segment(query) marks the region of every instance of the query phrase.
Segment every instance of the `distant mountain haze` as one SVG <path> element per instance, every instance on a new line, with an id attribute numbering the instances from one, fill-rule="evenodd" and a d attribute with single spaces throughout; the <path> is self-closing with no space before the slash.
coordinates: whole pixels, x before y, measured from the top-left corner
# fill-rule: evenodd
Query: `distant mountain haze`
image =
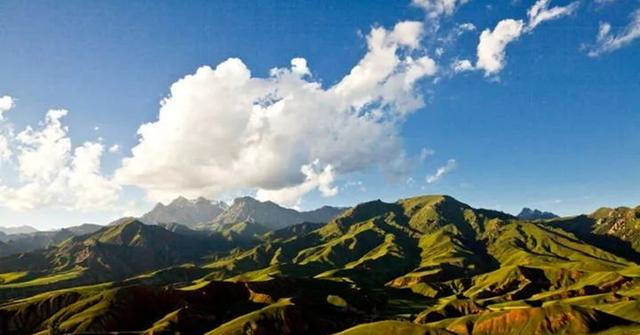
<path id="1" fill-rule="evenodd" d="M 8 227 L 1 227 L 0 225 L 0 233 L 3 233 L 7 235 L 18 234 L 25 234 L 37 232 L 38 230 L 33 227 L 26 225 L 22 225 L 24 226 Z"/>
<path id="2" fill-rule="evenodd" d="M 0 255 L 6 255 L 14 253 L 19 253 L 32 251 L 40 249 L 45 249 L 58 244 L 73 236 L 78 236 L 92 233 L 104 227 L 96 224 L 81 224 L 83 225 L 73 226 L 51 231 L 37 231 L 29 233 L 20 233 L 8 235 L 4 235 L 0 234 L 0 241 L 5 243 L 4 248 L 0 245 Z"/>

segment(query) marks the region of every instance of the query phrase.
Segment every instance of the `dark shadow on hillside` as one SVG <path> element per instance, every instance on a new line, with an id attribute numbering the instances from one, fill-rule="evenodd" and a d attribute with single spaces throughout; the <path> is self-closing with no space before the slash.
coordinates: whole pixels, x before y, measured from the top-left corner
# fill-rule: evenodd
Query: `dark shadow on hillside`
<path id="1" fill-rule="evenodd" d="M 576 217 L 565 219 L 561 219 L 545 222 L 544 225 L 549 225 L 556 228 L 560 228 L 572 233 L 582 240 L 599 248 L 609 252 L 617 256 L 636 263 L 640 263 L 640 253 L 634 250 L 630 242 L 621 239 L 615 236 L 599 234 L 594 233 L 596 220 L 585 215 L 581 215 Z"/>

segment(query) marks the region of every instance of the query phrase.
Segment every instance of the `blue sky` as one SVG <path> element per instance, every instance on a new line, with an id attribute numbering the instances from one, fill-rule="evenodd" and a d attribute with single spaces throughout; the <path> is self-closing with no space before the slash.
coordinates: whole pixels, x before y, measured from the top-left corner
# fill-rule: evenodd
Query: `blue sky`
<path id="1" fill-rule="evenodd" d="M 632 14 L 640 8 L 640 1 L 549 1 L 544 9 L 563 8 L 566 12 L 533 26 L 527 13 L 537 1 L 457 1 L 451 13 L 433 6 L 438 0 L 417 2 L 324 1 L 320 2 L 180 1 L 66 1 L 7 1 L 0 3 L 0 95 L 13 97 L 13 108 L 1 114 L 10 154 L 0 165 L 0 181 L 6 197 L 0 197 L 2 225 L 30 224 L 43 229 L 89 222 L 105 223 L 124 214 L 141 214 L 155 202 L 184 193 L 230 200 L 239 194 L 259 195 L 307 210 L 324 204 L 345 205 L 380 198 L 389 201 L 417 194 L 447 193 L 473 206 L 494 208 L 514 213 L 526 205 L 565 215 L 590 212 L 601 206 L 640 205 L 640 116 L 639 109 L 640 75 L 640 25 Z M 161 144 L 146 139 L 145 150 L 117 179 L 123 158 L 136 156 L 130 150 L 142 142 L 136 132 L 143 123 L 156 122 L 163 131 L 171 130 L 172 117 L 158 122 L 160 102 L 170 95 L 170 85 L 208 64 L 213 69 L 231 57 L 239 58 L 254 78 L 269 78 L 271 68 L 291 68 L 292 58 L 304 58 L 311 74 L 303 78 L 329 91 L 368 55 L 368 37 L 373 29 L 383 29 L 392 37 L 396 23 L 411 21 L 421 24 L 417 46 L 399 45 L 397 53 L 401 60 L 424 58 L 433 61 L 438 70 L 426 70 L 404 95 L 420 96 L 425 106 L 390 112 L 396 120 L 378 139 L 392 138 L 392 150 L 406 153 L 401 169 L 384 161 L 398 158 L 382 155 L 374 142 L 364 149 L 343 149 L 340 154 L 354 158 L 331 161 L 330 148 L 308 143 L 308 147 L 269 147 L 268 153 L 256 152 L 257 157 L 296 154 L 282 160 L 284 173 L 259 165 L 234 171 L 227 165 L 238 181 L 229 182 L 225 174 L 206 176 L 208 165 L 196 171 L 187 168 L 203 162 L 217 162 L 230 153 L 204 146 L 188 156 L 180 149 L 193 139 L 179 138 L 168 155 L 185 163 L 173 163 L 174 175 L 162 176 L 163 164 L 146 170 L 150 152 L 165 152 Z M 37 131 L 48 126 L 42 122 L 49 109 L 66 109 L 69 114 L 59 119 L 71 143 L 70 153 L 59 162 L 68 168 L 75 149 L 87 141 L 101 147 L 98 176 L 60 177 L 54 171 L 44 179 L 25 172 L 19 160 L 22 142 L 12 139 L 29 125 Z M 491 72 L 478 61 L 477 49 L 482 31 L 497 32 L 496 26 L 505 19 L 523 20 L 517 37 L 505 45 L 501 68 Z M 193 115 L 205 115 L 218 106 L 214 100 L 197 107 L 189 103 L 190 92 L 183 92 L 166 113 L 181 114 L 180 108 L 194 108 Z M 43 195 L 41 200 L 16 202 L 20 188 L 32 182 L 31 178 L 40 178 L 34 194 Z M 225 129 L 228 115 L 218 115 L 211 130 L 179 130 L 182 135 L 191 133 L 218 139 L 215 129 Z M 456 160 L 433 184 L 426 181 L 450 160 Z M 473 68 L 456 72 L 451 65 L 467 59 Z M 41 149 L 43 171 L 52 159 Z M 55 189 L 43 180 L 61 180 L 64 185 Z M 303 120 L 294 115 L 284 120 L 294 126 Z M 459 26 L 470 22 L 476 29 L 461 31 Z M 320 99 L 316 105 L 302 104 L 299 108 L 313 108 L 326 102 Z M 100 191 L 78 187 L 95 183 Z M 103 191 L 109 201 L 95 201 Z M 215 146 L 226 147 L 222 135 Z M 300 172 L 304 165 L 311 171 L 309 175 Z M 193 83 L 183 89 L 199 89 Z M 394 103 L 408 97 L 392 97 Z M 289 79 L 279 79 L 283 88 Z M 314 132 L 319 142 L 327 140 Z M 420 159 L 421 151 L 432 153 Z M 317 153 L 325 159 L 314 162 Z"/>

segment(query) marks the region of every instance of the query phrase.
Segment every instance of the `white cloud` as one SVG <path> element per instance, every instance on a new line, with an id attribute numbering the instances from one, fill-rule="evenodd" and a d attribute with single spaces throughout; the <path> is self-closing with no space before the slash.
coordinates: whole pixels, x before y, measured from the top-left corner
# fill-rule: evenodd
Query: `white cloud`
<path id="1" fill-rule="evenodd" d="M 324 197 L 330 197 L 338 194 L 338 187 L 333 185 L 335 175 L 332 165 L 327 165 L 321 170 L 318 159 L 311 164 L 301 166 L 301 173 L 305 176 L 305 180 L 301 183 L 296 185 L 275 190 L 257 189 L 256 198 L 261 201 L 269 200 L 288 207 L 294 207 L 299 205 L 303 196 L 314 189 L 318 189 Z"/>
<path id="2" fill-rule="evenodd" d="M 465 59 L 463 60 L 456 60 L 451 64 L 451 68 L 457 73 L 460 72 L 471 71 L 475 69 L 471 61 Z"/>
<path id="3" fill-rule="evenodd" d="M 580 5 L 578 1 L 573 2 L 565 6 L 557 6 L 549 9 L 550 0 L 539 0 L 528 10 L 527 14 L 529 19 L 526 30 L 531 31 L 541 23 L 545 21 L 557 19 L 564 16 L 570 15 L 576 11 Z"/>
<path id="4" fill-rule="evenodd" d="M 233 57 L 214 67 L 204 66 L 173 84 L 168 97 L 162 101 L 157 121 L 142 125 L 138 130 L 139 142 L 132 150 L 132 156 L 125 158 L 116 173 L 117 181 L 143 188 L 153 200 L 164 200 L 179 194 L 191 197 L 201 195 L 213 197 L 222 193 L 243 189 L 260 190 L 260 195 L 291 204 L 315 187 L 328 197 L 334 193 L 326 181 L 342 175 L 376 166 L 391 174 L 403 173 L 408 161 L 399 134 L 399 127 L 408 114 L 424 106 L 423 98 L 415 88 L 418 81 L 437 72 L 437 64 L 418 49 L 424 26 L 418 22 L 400 22 L 390 30 L 379 27 L 373 29 L 367 37 L 368 51 L 343 79 L 327 89 L 307 75 L 311 72 L 302 58 L 292 59 L 292 68 L 273 69 L 269 78 L 254 77 L 242 61 Z"/>
<path id="5" fill-rule="evenodd" d="M 4 162 L 10 158 L 12 154 L 10 147 L 10 139 L 13 135 L 11 128 L 4 125 L 3 124 L 1 129 L 0 127 L 0 163 Z M 0 121 L 4 120 L 3 114 L 11 109 L 15 106 L 15 102 L 13 98 L 9 96 L 2 96 L 0 99 Z"/>
<path id="6" fill-rule="evenodd" d="M 447 164 L 438 168 L 434 174 L 426 177 L 426 182 L 430 184 L 434 183 L 442 179 L 443 177 L 457 168 L 457 163 L 455 159 L 452 159 L 448 160 Z"/>
<path id="7" fill-rule="evenodd" d="M 565 6 L 557 6 L 549 9 L 550 0 L 538 0 L 527 12 L 528 20 L 527 24 L 522 20 L 508 19 L 500 20 L 494 29 L 486 29 L 481 33 L 477 50 L 477 61 L 474 68 L 485 72 L 485 76 L 490 76 L 495 75 L 503 69 L 506 63 L 506 49 L 507 45 L 516 40 L 524 33 L 531 33 L 540 23 L 572 14 L 579 7 L 579 2 L 573 2 Z M 468 69 L 466 62 L 460 69 Z"/>
<path id="8" fill-rule="evenodd" d="M 596 57 L 602 54 L 614 51 L 630 44 L 631 42 L 640 37 L 640 9 L 636 9 L 631 15 L 631 19 L 627 26 L 616 34 L 611 33 L 611 25 L 606 22 L 601 23 L 595 46 L 589 51 L 589 56 Z"/>
<path id="9" fill-rule="evenodd" d="M 108 151 L 111 153 L 115 153 L 119 152 L 120 148 L 121 147 L 117 144 L 115 144 L 110 147 L 109 147 Z"/>
<path id="10" fill-rule="evenodd" d="M 426 12 L 428 17 L 432 19 L 436 19 L 442 16 L 450 16 L 461 6 L 470 1 L 468 0 L 413 0 L 412 4 L 421 8 Z"/>
<path id="11" fill-rule="evenodd" d="M 505 50 L 507 45 L 513 41 L 519 38 L 523 30 L 524 24 L 522 20 L 505 19 L 499 22 L 492 32 L 489 28 L 485 30 L 481 33 L 477 50 L 477 55 L 478 59 L 476 64 L 476 68 L 484 70 L 486 76 L 495 74 L 502 70 L 505 65 Z"/>
<path id="12" fill-rule="evenodd" d="M 67 115 L 67 110 L 50 110 L 47 114 L 45 120 L 41 125 L 41 129 L 34 129 L 29 126 L 23 131 L 17 134 L 13 140 L 16 144 L 17 168 L 19 179 L 19 186 L 0 185 L 0 205 L 17 210 L 27 210 L 42 207 L 59 207 L 69 209 L 106 209 L 113 205 L 119 195 L 120 186 L 100 174 L 100 161 L 103 150 L 103 145 L 99 143 L 87 142 L 73 150 L 68 134 L 68 128 L 61 123 L 61 118 Z"/>
<path id="13" fill-rule="evenodd" d="M 307 63 L 306 59 L 302 58 L 295 58 L 291 60 L 291 71 L 294 73 L 301 75 L 311 75 L 311 73 L 307 65 Z"/>
<path id="14" fill-rule="evenodd" d="M 10 158 L 12 153 L 10 148 L 9 145 L 9 141 L 5 135 L 0 135 L 0 163 L 4 162 Z"/>
<path id="15" fill-rule="evenodd" d="M 4 118 L 3 114 L 13 108 L 15 104 L 15 102 L 13 98 L 9 96 L 3 96 L 1 97 L 0 98 L 0 120 L 3 120 Z"/>
<path id="16" fill-rule="evenodd" d="M 465 32 L 475 31 L 476 30 L 476 26 L 474 24 L 470 23 L 464 23 L 457 26 L 459 34 Z"/>

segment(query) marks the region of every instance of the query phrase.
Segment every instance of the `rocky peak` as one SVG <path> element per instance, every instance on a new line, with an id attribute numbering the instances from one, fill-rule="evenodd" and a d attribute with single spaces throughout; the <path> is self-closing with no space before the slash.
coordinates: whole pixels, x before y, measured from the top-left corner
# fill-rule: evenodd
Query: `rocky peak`
<path id="1" fill-rule="evenodd" d="M 537 209 L 531 209 L 526 207 L 521 210 L 521 212 L 516 217 L 522 220 L 543 220 L 556 218 L 559 216 L 551 212 L 541 211 Z"/>

